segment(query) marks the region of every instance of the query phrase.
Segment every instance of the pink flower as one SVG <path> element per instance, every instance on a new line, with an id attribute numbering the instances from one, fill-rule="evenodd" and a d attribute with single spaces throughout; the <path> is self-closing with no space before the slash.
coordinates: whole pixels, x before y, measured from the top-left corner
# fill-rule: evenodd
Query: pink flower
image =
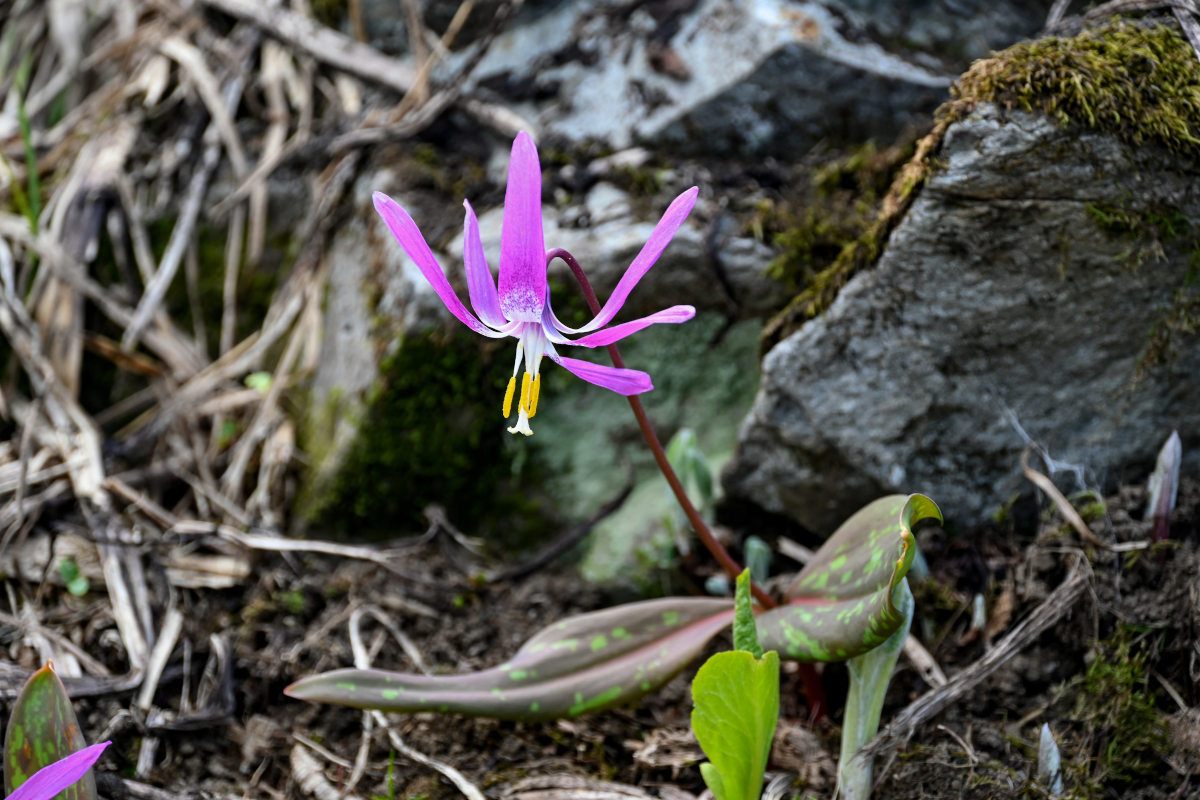
<path id="1" fill-rule="evenodd" d="M 571 328 L 558 321 L 551 308 L 547 280 L 547 259 L 541 214 L 541 174 L 536 148 L 530 135 L 521 131 L 512 145 L 501 235 L 498 291 L 483 251 L 477 220 L 469 202 L 465 202 L 464 257 L 471 311 L 459 299 L 414 221 L 395 201 L 378 191 L 373 195 L 374 205 L 392 233 L 454 316 L 477 333 L 492 338 L 512 337 L 518 339 L 514 369 L 503 402 L 504 418 L 510 417 L 517 375 L 524 364 L 517 422 L 508 432 L 532 435 L 528 420 L 536 414 L 540 385 L 540 366 L 543 355 L 583 380 L 625 395 L 641 394 L 654 388 L 647 372 L 610 367 L 559 355 L 555 345 L 571 345 L 591 348 L 608 345 L 657 322 L 681 323 L 693 317 L 696 309 L 689 305 L 677 305 L 643 318 L 604 328 L 621 309 L 635 285 L 655 263 L 693 207 L 699 190 L 694 186 L 673 201 L 599 313 L 581 328 Z M 574 340 L 567 336 L 585 334 Z"/>
<path id="2" fill-rule="evenodd" d="M 8 796 L 7 800 L 50 800 L 82 778 L 111 742 L 105 741 L 85 748 L 39 770 L 22 783 Z"/>

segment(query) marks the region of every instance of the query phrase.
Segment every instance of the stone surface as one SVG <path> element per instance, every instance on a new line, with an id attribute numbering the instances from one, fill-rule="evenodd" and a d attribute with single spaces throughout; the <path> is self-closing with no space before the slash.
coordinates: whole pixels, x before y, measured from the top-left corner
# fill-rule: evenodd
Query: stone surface
<path id="1" fill-rule="evenodd" d="M 1153 327 L 1162 323 L 1194 260 L 1200 238 L 1200 168 L 1151 147 L 1131 148 L 1109 136 L 1057 126 L 1043 117 L 982 107 L 947 131 L 937 169 L 889 240 L 876 266 L 850 280 L 825 315 L 808 323 L 770 351 L 763 362 L 763 384 L 742 429 L 738 453 L 723 475 L 727 491 L 826 534 L 859 505 L 883 493 L 926 492 L 959 524 L 972 524 L 1029 485 L 1021 478 L 1017 459 L 1025 443 L 1018 425 L 1062 463 L 1078 465 L 1088 484 L 1144 479 L 1162 442 L 1174 427 L 1182 435 L 1186 469 L 1200 467 L 1200 350 L 1193 339 L 1179 341 L 1171 358 L 1146 368 Z M 1104 229 L 1097 220 L 1114 208 L 1143 221 L 1124 234 Z M 1163 218 L 1175 219 L 1176 235 L 1163 234 Z"/>
<path id="2" fill-rule="evenodd" d="M 891 139 L 907 124 L 929 112 L 942 100 L 954 72 L 927 65 L 880 45 L 835 5 L 814 2 L 701 0 L 694 3 L 646 3 L 632 7 L 604 0 L 561 3 L 521 16 L 495 40 L 471 76 L 469 91 L 495 94 L 535 122 L 539 130 L 573 142 L 596 141 L 618 149 L 636 142 L 670 146 L 674 151 L 729 154 L 800 153 L 822 140 L 859 141 L 876 135 Z M 470 56 L 465 52 L 445 65 L 448 75 Z"/>
<path id="3" fill-rule="evenodd" d="M 375 187 L 389 184 L 388 173 L 373 172 L 357 180 L 353 194 L 355 212 L 332 238 L 325 257 L 330 263 L 321 351 L 308 393 L 304 442 L 310 461 L 305 493 L 310 511 L 321 505 L 321 493 L 335 479 L 346 454 L 360 434 L 360 423 L 370 394 L 379 377 L 380 363 L 407 332 L 424 330 L 444 323 L 443 306 L 422 275 L 392 239 L 371 205 L 370 196 Z"/>
<path id="4" fill-rule="evenodd" d="M 1035 0 L 1009 0 L 1005 2 L 990 0 L 900 0 L 884 2 L 880 0 L 837 0 L 831 4 L 845 11 L 876 40 L 882 42 L 933 68 L 940 67 L 959 72 L 972 61 L 1034 34 L 1044 25 L 1051 3 Z"/>

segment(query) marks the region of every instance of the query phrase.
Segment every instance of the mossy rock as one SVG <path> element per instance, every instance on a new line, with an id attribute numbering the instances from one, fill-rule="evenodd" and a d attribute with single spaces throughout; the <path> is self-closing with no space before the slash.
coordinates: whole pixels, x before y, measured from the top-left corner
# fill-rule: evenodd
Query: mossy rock
<path id="1" fill-rule="evenodd" d="M 975 64 L 951 87 L 952 98 L 937 111 L 933 129 L 917 143 L 913 156 L 900 171 L 885 196 L 873 221 L 856 237 L 844 244 L 830 263 L 806 265 L 814 273 L 795 298 L 765 326 L 762 347 L 764 352 L 809 320 L 825 311 L 852 275 L 876 263 L 889 236 L 932 171 L 938 169 L 938 151 L 950 125 L 969 116 L 982 103 L 1010 110 L 1044 113 L 1061 124 L 1107 133 L 1132 146 L 1153 145 L 1189 161 L 1200 157 L 1200 61 L 1173 23 L 1138 22 L 1116 19 L 1067 37 L 1048 37 L 1015 45 Z M 1188 326 L 1197 309 L 1189 307 L 1178 312 L 1179 328 Z"/>
<path id="2" fill-rule="evenodd" d="M 513 490 L 514 476 L 499 407 L 507 378 L 507 354 L 465 335 L 430 332 L 409 335 L 380 365 L 378 378 L 361 407 L 332 392 L 324 409 L 310 415 L 311 425 L 325 430 L 311 432 L 307 442 L 328 437 L 340 414 L 356 414 L 354 438 L 335 470 L 311 483 L 297 511 L 313 526 L 359 537 L 397 537 L 421 530 L 427 525 L 423 511 L 431 502 L 451 509 L 451 521 L 467 530 L 517 546 L 543 533 L 546 525 L 534 503 L 525 501 Z"/>

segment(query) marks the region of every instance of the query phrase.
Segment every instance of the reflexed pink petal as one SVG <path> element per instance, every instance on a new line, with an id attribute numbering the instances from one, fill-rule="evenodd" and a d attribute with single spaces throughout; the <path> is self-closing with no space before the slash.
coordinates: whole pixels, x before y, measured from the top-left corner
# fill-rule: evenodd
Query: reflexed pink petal
<path id="1" fill-rule="evenodd" d="M 646 243 L 631 263 L 597 316 L 581 328 L 575 329 L 563 325 L 556 320 L 556 324 L 563 333 L 584 333 L 598 329 L 612 320 L 622 307 L 634 287 L 656 262 L 688 215 L 696 202 L 699 188 L 693 187 L 677 197 L 671 204 L 652 232 Z"/>
<path id="2" fill-rule="evenodd" d="M 373 196 L 374 206 L 398 242 L 454 316 L 477 333 L 494 338 L 506 335 L 491 329 L 478 320 L 462 303 L 454 291 L 424 238 L 411 218 L 394 200 L 380 192 L 375 192 Z"/>
<path id="3" fill-rule="evenodd" d="M 494 328 L 501 328 L 506 322 L 500 308 L 495 281 L 487 264 L 480 237 L 478 222 L 469 202 L 464 200 L 465 213 L 464 232 L 464 262 L 467 276 L 470 301 L 473 308 L 484 323 Z"/>
<path id="4" fill-rule="evenodd" d="M 603 329 L 566 343 L 589 348 L 611 344 L 651 325 L 659 323 L 681 323 L 692 319 L 696 313 L 694 307 L 689 305 L 677 305 L 642 318 Z"/>
<path id="5" fill-rule="evenodd" d="M 110 743 L 106 741 L 88 747 L 38 770 L 8 796 L 7 800 L 49 800 L 81 779 L 91 767 Z"/>
<path id="6" fill-rule="evenodd" d="M 536 147 L 528 133 L 520 132 L 513 143 L 509 167 L 501 235 L 501 252 L 499 270 L 499 301 L 506 319 L 530 322 L 540 321 L 546 295 L 546 270 L 541 201 L 541 174 Z"/>
<path id="7" fill-rule="evenodd" d="M 548 354 L 553 360 L 576 376 L 588 382 L 627 396 L 642 393 L 654 389 L 650 376 L 645 372 L 629 369 L 620 369 L 577 359 L 560 356 L 556 354 Z"/>

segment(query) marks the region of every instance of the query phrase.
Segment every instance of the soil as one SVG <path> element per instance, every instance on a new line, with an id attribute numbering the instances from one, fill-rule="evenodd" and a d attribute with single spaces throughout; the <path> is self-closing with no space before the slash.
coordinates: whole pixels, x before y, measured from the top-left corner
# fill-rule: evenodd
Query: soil
<path id="1" fill-rule="evenodd" d="M 290 700 L 281 690 L 297 677 L 351 664 L 348 624 L 356 610 L 376 667 L 415 670 L 394 628 L 436 671 L 459 672 L 496 665 L 541 627 L 565 616 L 631 599 L 581 581 L 568 565 L 543 569 L 514 584 L 486 584 L 475 577 L 496 565 L 464 548 L 461 540 L 442 533 L 408 543 L 403 565 L 420 580 L 404 581 L 373 563 L 321 556 L 263 554 L 243 587 L 221 591 L 181 590 L 174 599 L 186 619 L 180 645 L 174 651 L 147 718 L 132 718 L 128 692 L 76 698 L 77 709 L 89 739 L 112 738 L 114 745 L 100 764 L 102 790 L 111 797 L 152 797 L 144 786 L 161 787 L 172 797 L 307 797 L 292 748 L 309 741 L 329 796 L 439 798 L 459 795 L 435 770 L 397 754 L 377 727 L 365 747 L 365 771 L 353 787 L 347 786 L 365 736 L 362 711 Z M 877 766 L 876 798 L 1047 796 L 1034 777 L 1039 729 L 1048 722 L 1061 747 L 1067 790 L 1075 796 L 1176 798 L 1200 795 L 1197 712 L 1199 673 L 1200 481 L 1184 482 L 1167 546 L 1119 553 L 1090 550 L 1091 589 L 1053 628 L 914 736 L 898 756 Z M 702 792 L 698 750 L 688 730 L 690 669 L 638 706 L 555 723 L 527 724 L 424 714 L 392 717 L 406 745 L 458 769 L 490 797 L 681 797 Z M 1057 518 L 1047 512 L 1036 536 L 993 526 L 951 537 L 936 529 L 920 534 L 933 574 L 916 588 L 919 612 L 913 626 L 948 675 L 972 663 L 1053 590 L 1079 546 Z M 769 769 L 779 781 L 775 797 L 832 797 L 844 667 L 830 664 L 824 671 L 832 716 L 811 725 L 794 671 L 785 671 L 780 729 Z M 44 597 L 43 621 L 102 660 L 116 631 L 106 602 L 57 590 Z M 1143 489 L 1129 486 L 1107 500 L 1106 512 L 1091 525 L 1106 542 L 1133 542 L 1149 537 Z M 884 721 L 930 688 L 903 658 L 889 692 Z M 18 665 L 34 657 L 17 628 L 3 627 L 0 639 Z M 987 597 L 988 622 L 982 631 L 969 629 L 973 593 Z M 1140 672 L 1096 675 L 1098 662 L 1118 671 L 1138 656 Z M 156 739 L 157 747 L 136 775 L 139 752 Z M 116 659 L 106 665 L 118 674 L 126 667 Z M 1121 716 L 1122 702 L 1141 714 Z"/>

